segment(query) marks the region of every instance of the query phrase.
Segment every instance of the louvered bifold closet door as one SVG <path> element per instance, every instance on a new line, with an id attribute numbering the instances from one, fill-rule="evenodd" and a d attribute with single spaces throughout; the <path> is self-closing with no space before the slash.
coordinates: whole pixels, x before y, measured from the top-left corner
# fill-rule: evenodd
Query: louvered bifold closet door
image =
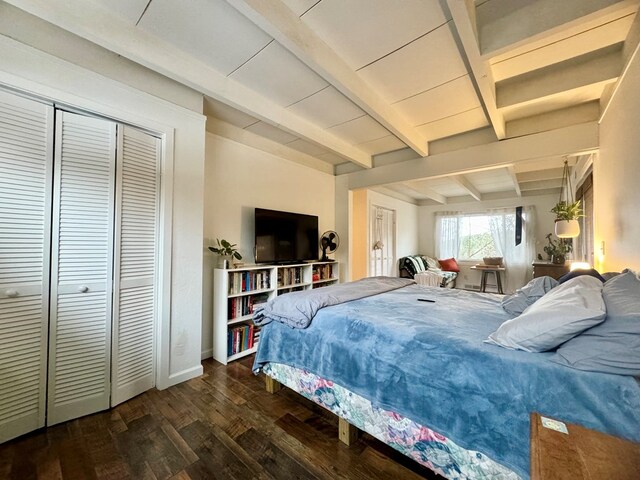
<path id="1" fill-rule="evenodd" d="M 65 112 L 58 110 L 56 116 L 52 274 L 48 403 L 46 424 L 50 425 L 98 411 L 109 407 L 113 255 L 114 188 L 115 172 L 116 124 L 108 121 Z"/>
<path id="2" fill-rule="evenodd" d="M 43 426 L 45 418 L 46 368 L 49 293 L 48 275 L 49 253 L 50 249 L 51 179 L 53 140 L 53 107 L 0 91 L 0 443 Z"/>
<path id="3" fill-rule="evenodd" d="M 159 139 L 127 126 L 120 126 L 118 137 L 118 155 L 116 213 L 116 237 L 114 296 L 114 324 L 112 358 L 112 407 L 155 386 L 155 341 L 157 249 L 160 143 Z"/>

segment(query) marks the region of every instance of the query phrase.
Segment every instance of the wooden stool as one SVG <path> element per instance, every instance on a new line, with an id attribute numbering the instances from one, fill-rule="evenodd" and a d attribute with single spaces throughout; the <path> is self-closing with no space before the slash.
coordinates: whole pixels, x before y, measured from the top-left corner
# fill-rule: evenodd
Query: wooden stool
<path id="1" fill-rule="evenodd" d="M 505 267 L 488 267 L 474 266 L 470 268 L 481 272 L 480 292 L 486 292 L 487 280 L 488 275 L 492 272 L 495 276 L 497 290 L 499 294 L 504 294 L 502 285 L 501 276 L 501 272 L 505 271 Z"/>

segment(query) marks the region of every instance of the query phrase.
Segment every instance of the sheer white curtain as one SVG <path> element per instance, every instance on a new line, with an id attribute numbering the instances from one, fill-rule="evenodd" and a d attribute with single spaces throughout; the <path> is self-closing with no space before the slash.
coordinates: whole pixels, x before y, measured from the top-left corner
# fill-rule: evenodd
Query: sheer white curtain
<path id="1" fill-rule="evenodd" d="M 456 212 L 436 212 L 435 247 L 435 254 L 438 259 L 455 258 L 459 257 L 460 236 L 459 233 L 459 217 L 460 213 Z"/>
<path id="2" fill-rule="evenodd" d="M 503 262 L 506 269 L 505 293 L 510 293 L 525 285 L 530 277 L 531 263 L 535 256 L 535 206 L 523 207 L 523 222 L 522 241 L 519 245 L 515 246 L 515 216 L 514 209 L 506 209 L 490 210 L 488 214 L 490 218 L 490 228 L 494 243 L 503 258 Z"/>

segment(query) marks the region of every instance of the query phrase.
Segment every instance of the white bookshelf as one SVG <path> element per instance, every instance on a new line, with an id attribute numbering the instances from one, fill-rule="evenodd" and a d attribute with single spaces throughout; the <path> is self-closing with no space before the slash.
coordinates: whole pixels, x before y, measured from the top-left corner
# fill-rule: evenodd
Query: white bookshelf
<path id="1" fill-rule="evenodd" d="M 249 265 L 238 268 L 214 270 L 213 347 L 213 358 L 224 364 L 254 353 L 257 348 L 257 342 L 253 345 L 249 342 L 245 343 L 246 348 L 229 355 L 229 333 L 235 329 L 247 327 L 244 332 L 247 333 L 252 323 L 252 306 L 255 301 L 267 301 L 275 297 L 292 291 L 318 288 L 339 282 L 339 263 L 334 261 L 327 262 L 315 262 L 290 265 Z M 244 287 L 242 282 L 244 277 Z"/>

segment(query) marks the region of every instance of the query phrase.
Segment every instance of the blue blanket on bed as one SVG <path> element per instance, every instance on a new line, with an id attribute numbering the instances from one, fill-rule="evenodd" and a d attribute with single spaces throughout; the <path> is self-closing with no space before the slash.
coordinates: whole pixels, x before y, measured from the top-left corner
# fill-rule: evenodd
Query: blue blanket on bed
<path id="1" fill-rule="evenodd" d="M 529 414 L 533 411 L 567 422 L 575 423 L 640 442 L 640 387 L 635 378 L 574 370 L 548 361 L 550 353 L 530 353 L 505 349 L 483 342 L 501 323 L 511 317 L 500 307 L 500 296 L 411 285 L 391 292 L 325 308 L 319 311 L 307 329 L 294 329 L 275 321 L 263 327 L 254 366 L 257 371 L 266 362 L 282 363 L 305 369 L 339 384 L 371 400 L 374 405 L 397 412 L 446 436 L 464 448 L 482 452 L 525 478 L 529 478 Z M 432 299 L 434 303 L 417 301 L 418 298 Z"/>

